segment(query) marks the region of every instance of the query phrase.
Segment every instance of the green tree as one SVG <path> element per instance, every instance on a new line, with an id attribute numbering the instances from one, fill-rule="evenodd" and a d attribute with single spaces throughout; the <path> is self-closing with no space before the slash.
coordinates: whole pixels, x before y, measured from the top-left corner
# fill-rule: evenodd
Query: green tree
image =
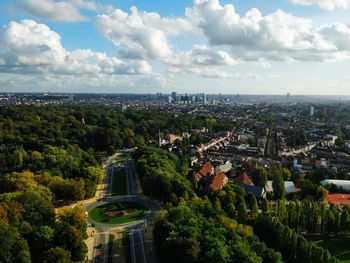
<path id="1" fill-rule="evenodd" d="M 343 233 L 344 235 L 347 230 L 348 232 L 350 221 L 350 219 L 348 211 L 345 209 L 344 208 L 341 214 L 340 223 L 340 225 Z"/>
<path id="2" fill-rule="evenodd" d="M 266 198 L 263 198 L 262 201 L 261 208 L 263 213 L 266 214 L 269 212 L 269 207 L 268 202 Z"/>
<path id="3" fill-rule="evenodd" d="M 60 247 L 55 247 L 51 248 L 43 254 L 43 263 L 71 263 L 72 261 L 70 252 Z"/>
<path id="4" fill-rule="evenodd" d="M 287 181 L 291 179 L 292 175 L 291 171 L 290 170 L 286 168 L 282 168 L 281 171 L 282 176 L 285 182 L 286 181 Z"/>
<path id="5" fill-rule="evenodd" d="M 79 231 L 75 226 L 71 226 L 61 223 L 60 222 L 57 226 L 56 235 L 57 244 L 71 253 L 72 260 L 75 261 L 81 261 L 85 259 L 87 252 L 87 248 L 85 243 L 84 242 L 84 234 Z"/>
<path id="6" fill-rule="evenodd" d="M 261 167 L 258 167 L 253 170 L 252 177 L 254 185 L 262 187 L 264 187 L 266 186 L 268 174 L 265 168 Z"/>
<path id="7" fill-rule="evenodd" d="M 30 236 L 29 242 L 31 242 L 29 244 L 31 248 L 32 254 L 35 258 L 39 258 L 42 254 L 42 252 L 46 250 L 52 246 L 54 239 L 54 231 L 51 227 L 47 226 L 40 226 L 34 228 Z"/>
<path id="8" fill-rule="evenodd" d="M 282 175 L 279 173 L 274 173 L 273 177 L 272 188 L 273 186 L 274 197 L 276 200 L 281 199 L 283 199 L 285 196 L 285 192 L 284 181 Z"/>
<path id="9" fill-rule="evenodd" d="M 213 205 L 214 210 L 218 213 L 220 213 L 222 210 L 221 203 L 219 199 L 217 198 L 215 198 Z"/>
<path id="10" fill-rule="evenodd" d="M 232 203 L 228 204 L 228 205 L 226 209 L 227 214 L 230 218 L 234 218 L 236 214 L 236 210 L 234 205 L 235 204 Z"/>
<path id="11" fill-rule="evenodd" d="M 249 196 L 251 212 L 250 214 L 252 218 L 256 218 L 259 212 L 259 207 L 257 201 L 255 197 L 251 192 L 249 195 Z"/>
<path id="12" fill-rule="evenodd" d="M 65 208 L 59 212 L 58 216 L 58 220 L 59 222 L 68 226 L 73 226 L 80 231 L 81 235 L 85 238 L 87 238 L 87 233 L 86 235 L 87 229 L 87 220 L 85 214 L 85 210 L 83 207 L 79 206 L 75 206 L 74 208 Z"/>
<path id="13" fill-rule="evenodd" d="M 242 203 L 239 203 L 237 211 L 238 213 L 238 220 L 240 223 L 244 223 L 246 221 L 247 217 L 248 214 L 247 209 L 245 202 L 240 202 Z"/>

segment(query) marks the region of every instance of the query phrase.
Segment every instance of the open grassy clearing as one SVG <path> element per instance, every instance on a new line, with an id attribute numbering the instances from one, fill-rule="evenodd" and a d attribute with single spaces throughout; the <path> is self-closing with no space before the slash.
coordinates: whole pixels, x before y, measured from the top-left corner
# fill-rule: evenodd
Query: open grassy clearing
<path id="1" fill-rule="evenodd" d="M 95 221 L 100 223 L 111 224 L 121 224 L 128 223 L 139 220 L 146 216 L 148 214 L 149 210 L 147 207 L 141 204 L 129 202 L 114 202 L 112 203 L 108 203 L 94 208 L 89 212 L 89 216 Z"/>

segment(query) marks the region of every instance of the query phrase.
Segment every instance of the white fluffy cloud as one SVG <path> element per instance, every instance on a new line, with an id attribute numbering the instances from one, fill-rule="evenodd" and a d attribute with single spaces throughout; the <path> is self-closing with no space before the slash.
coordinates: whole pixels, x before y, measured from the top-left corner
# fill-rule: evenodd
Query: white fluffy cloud
<path id="1" fill-rule="evenodd" d="M 59 22 L 71 22 L 82 21 L 86 19 L 81 13 L 82 9 L 100 11 L 105 13 L 96 17 L 96 27 L 102 35 L 116 46 L 116 56 L 110 56 L 102 52 L 95 52 L 88 49 L 66 50 L 62 45 L 60 36 L 45 25 L 31 20 L 24 20 L 20 22 L 11 22 L 0 30 L 0 74 L 9 76 L 7 83 L 20 80 L 29 83 L 31 75 L 39 83 L 45 79 L 43 83 L 54 82 L 61 83 L 62 87 L 73 85 L 79 86 L 79 82 L 89 83 L 93 87 L 103 85 L 110 87 L 120 87 L 124 85 L 134 89 L 138 87 L 150 88 L 167 86 L 178 81 L 182 85 L 189 84 L 191 79 L 212 78 L 201 83 L 207 85 L 211 82 L 230 83 L 231 80 L 247 79 L 257 81 L 264 80 L 261 68 L 252 71 L 261 75 L 246 73 L 250 66 L 262 65 L 267 67 L 271 61 L 338 61 L 350 58 L 350 30 L 347 25 L 340 23 L 317 25 L 310 19 L 295 16 L 280 10 L 264 15 L 256 7 L 241 16 L 232 4 L 222 5 L 219 0 L 194 0 L 193 7 L 187 9 L 183 17 L 164 17 L 157 13 L 140 11 L 135 6 L 128 12 L 103 6 L 98 1 L 88 0 L 20 0 L 23 8 L 32 14 Z M 347 8 L 346 1 L 332 1 L 333 6 L 322 5 L 322 9 Z M 305 4 L 316 4 L 316 1 L 300 0 L 287 0 Z M 274 65 L 283 63 L 272 63 L 267 72 L 271 72 Z M 331 2 L 319 0 L 317 4 Z M 150 64 L 156 68 L 154 73 Z M 244 64 L 233 69 L 238 64 Z"/>
<path id="2" fill-rule="evenodd" d="M 147 62 L 142 60 L 136 61 L 124 61 L 116 57 L 110 57 L 101 52 L 94 52 L 90 50 L 81 50 L 67 51 L 62 47 L 60 36 L 45 25 L 37 23 L 31 20 L 24 20 L 19 23 L 15 22 L 10 22 L 0 33 L 0 71 L 4 72 L 25 73 L 45 73 L 68 74 L 72 75 L 87 74 L 95 75 L 102 74 L 148 74 L 152 71 L 151 67 Z"/>
<path id="3" fill-rule="evenodd" d="M 226 52 L 222 50 L 216 51 L 204 45 L 194 45 L 190 51 L 186 52 L 182 52 L 175 55 L 166 62 L 174 66 L 187 67 L 210 66 L 234 66 L 240 63 L 236 60 Z"/>
<path id="4" fill-rule="evenodd" d="M 217 51 L 211 48 L 204 45 L 194 45 L 191 50 L 186 52 L 182 52 L 175 54 L 170 58 L 166 59 L 165 62 L 172 67 L 168 69 L 168 71 L 175 74 L 178 73 L 186 73 L 208 78 L 227 78 L 236 77 L 235 74 L 228 73 L 220 68 L 225 67 L 234 66 L 240 63 L 240 62 L 236 60 L 226 52 L 222 50 Z"/>
<path id="5" fill-rule="evenodd" d="M 64 63 L 66 53 L 60 42 L 61 38 L 58 34 L 52 31 L 45 25 L 37 23 L 31 20 L 23 20 L 21 23 L 11 22 L 0 32 L 0 45 L 2 49 L 1 54 L 5 60 L 7 65 L 15 67 L 18 66 L 36 66 L 45 65 L 53 63 Z"/>
<path id="6" fill-rule="evenodd" d="M 330 61 L 344 59 L 349 57 L 350 32 L 345 24 L 340 24 L 326 25 L 319 27 L 314 26 L 312 20 L 298 17 L 286 13 L 282 10 L 263 16 L 259 10 L 254 8 L 250 10 L 242 17 L 235 11 L 234 5 L 230 4 L 222 6 L 218 0 L 195 0 L 193 8 L 186 10 L 187 18 L 200 28 L 209 41 L 210 45 L 222 45 L 231 47 L 234 54 L 244 60 L 255 60 L 261 58 L 284 61 L 288 60 L 307 61 Z"/>
<path id="7" fill-rule="evenodd" d="M 315 26 L 311 19 L 297 17 L 279 10 L 264 17 L 258 9 L 253 8 L 241 17 L 236 11 L 233 4 L 221 5 L 219 0 L 195 0 L 193 8 L 188 8 L 184 18 L 174 18 L 162 17 L 156 13 L 141 12 L 135 7 L 131 8 L 131 12 L 127 13 L 119 9 L 107 14 L 98 16 L 97 21 L 97 26 L 101 33 L 118 47 L 118 55 L 123 58 L 144 59 L 157 59 L 172 65 L 177 64 L 188 67 L 219 66 L 233 66 L 239 61 L 259 61 L 263 60 L 286 61 L 336 61 L 350 58 L 350 32 L 347 26 L 339 23 L 320 26 Z M 210 47 L 203 49 L 203 45 L 196 45 L 190 51 L 174 52 L 171 43 L 171 38 L 176 37 L 185 32 L 202 32 L 211 46 L 224 46 L 231 49 L 230 53 L 222 51 L 212 51 Z"/>
<path id="8" fill-rule="evenodd" d="M 289 0 L 289 2 L 299 5 L 311 6 L 314 5 L 326 10 L 333 10 L 337 8 L 345 9 L 349 9 L 350 7 L 350 0 Z"/>
<path id="9" fill-rule="evenodd" d="M 36 16 L 58 22 L 78 22 L 87 20 L 87 18 L 81 14 L 80 9 L 97 10 L 99 6 L 94 1 L 82 0 L 67 0 L 63 1 L 47 0 L 21 0 L 20 7 L 26 11 Z"/>
<path id="10" fill-rule="evenodd" d="M 177 37 L 183 33 L 200 31 L 188 18 L 177 18 L 161 17 L 158 13 L 140 12 L 136 7 L 132 7 L 130 14 L 118 9 L 108 14 L 98 16 L 96 24 L 101 33 L 108 39 L 118 47 L 118 53 L 120 57 L 125 58 L 152 60 L 156 60 L 170 66 L 169 70 L 172 74 L 183 73 L 198 75 L 203 77 L 216 78 L 227 78 L 232 76 L 218 67 L 238 65 L 238 61 L 225 51 L 221 50 L 217 51 L 205 45 L 194 45 L 190 51 L 173 52 L 170 39 L 173 37 Z"/>
<path id="11" fill-rule="evenodd" d="M 108 14 L 97 16 L 97 27 L 102 34 L 104 36 L 119 47 L 119 55 L 126 58 L 149 59 L 163 59 L 171 56 L 173 52 L 169 43 L 169 37 L 176 36 L 183 32 L 191 29 L 191 24 L 186 20 L 182 18 L 172 18 L 162 17 L 157 13 L 141 12 L 140 13 L 136 7 L 132 7 L 130 14 L 118 9 Z"/>

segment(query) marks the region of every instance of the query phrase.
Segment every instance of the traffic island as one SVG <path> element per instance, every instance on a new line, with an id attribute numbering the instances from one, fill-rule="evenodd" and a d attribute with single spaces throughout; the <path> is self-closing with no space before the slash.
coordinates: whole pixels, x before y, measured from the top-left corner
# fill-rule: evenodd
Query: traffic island
<path id="1" fill-rule="evenodd" d="M 94 221 L 99 223 L 108 224 L 123 224 L 128 223 L 139 220 L 145 217 L 150 212 L 148 207 L 142 204 L 134 202 L 113 202 L 98 206 L 92 209 L 89 213 L 90 218 Z"/>

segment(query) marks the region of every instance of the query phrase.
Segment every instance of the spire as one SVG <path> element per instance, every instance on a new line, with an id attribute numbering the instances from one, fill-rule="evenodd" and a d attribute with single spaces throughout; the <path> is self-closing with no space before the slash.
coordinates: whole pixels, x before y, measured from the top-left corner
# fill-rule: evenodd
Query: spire
<path id="1" fill-rule="evenodd" d="M 158 132 L 158 138 L 159 142 L 158 140 L 159 146 L 160 148 L 162 144 L 162 142 L 160 133 L 160 129 Z"/>

